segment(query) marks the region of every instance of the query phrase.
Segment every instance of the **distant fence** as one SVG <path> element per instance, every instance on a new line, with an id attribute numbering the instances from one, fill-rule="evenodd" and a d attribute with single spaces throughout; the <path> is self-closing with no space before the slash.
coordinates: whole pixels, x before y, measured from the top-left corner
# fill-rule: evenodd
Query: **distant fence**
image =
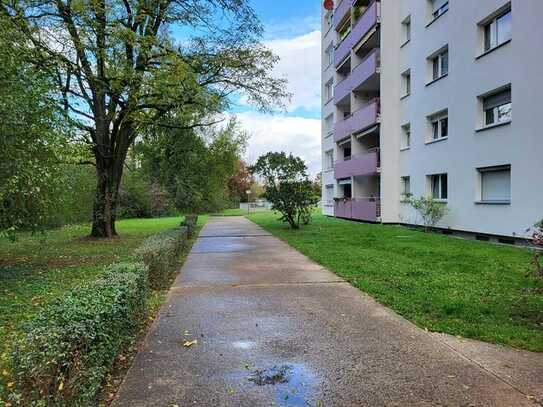
<path id="1" fill-rule="evenodd" d="M 241 210 L 250 211 L 259 211 L 270 210 L 271 208 L 271 203 L 266 201 L 258 201 L 256 202 L 244 203 L 240 203 L 240 208 Z"/>

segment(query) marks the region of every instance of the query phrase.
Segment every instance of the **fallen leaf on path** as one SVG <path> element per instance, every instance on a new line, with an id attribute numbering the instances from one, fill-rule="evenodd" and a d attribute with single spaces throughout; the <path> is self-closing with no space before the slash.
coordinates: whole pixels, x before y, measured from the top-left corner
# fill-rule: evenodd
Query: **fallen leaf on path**
<path id="1" fill-rule="evenodd" d="M 183 344 L 184 347 L 188 347 L 187 348 L 197 344 L 199 342 L 196 340 L 192 340 L 194 341 L 185 341 Z"/>

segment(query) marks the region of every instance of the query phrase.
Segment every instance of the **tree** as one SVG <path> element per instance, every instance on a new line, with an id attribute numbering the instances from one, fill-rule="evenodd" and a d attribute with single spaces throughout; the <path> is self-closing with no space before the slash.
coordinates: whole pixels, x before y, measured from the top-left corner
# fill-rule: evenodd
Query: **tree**
<path id="1" fill-rule="evenodd" d="M 265 184 L 265 192 L 264 196 L 272 205 L 272 209 L 278 211 L 282 214 L 280 220 L 288 223 L 292 229 L 299 229 L 300 223 L 305 224 L 310 223 L 312 211 L 320 198 L 314 192 L 313 185 L 307 174 L 307 167 L 301 158 L 295 157 L 291 154 L 287 156 L 284 152 L 279 153 L 275 152 L 270 152 L 260 157 L 255 164 L 251 168 L 251 172 L 263 177 Z"/>
<path id="2" fill-rule="evenodd" d="M 239 204 L 239 202 L 248 202 L 248 196 L 247 191 L 251 189 L 254 181 L 250 171 L 246 164 L 243 160 L 238 160 L 236 164 L 236 169 L 234 174 L 228 181 L 228 186 L 230 198 L 233 202 L 234 201 Z"/>
<path id="3" fill-rule="evenodd" d="M 448 211 L 447 205 L 431 197 L 421 197 L 417 199 L 409 198 L 405 201 L 408 203 L 418 212 L 421 217 L 426 232 L 430 231 L 447 213 Z"/>
<path id="4" fill-rule="evenodd" d="M 0 235 L 14 238 L 17 230 L 23 229 L 38 230 L 46 226 L 51 220 L 50 214 L 53 208 L 57 209 L 61 203 L 64 176 L 60 164 L 68 147 L 64 134 L 69 132 L 58 119 L 54 105 L 48 96 L 53 87 L 50 76 L 34 70 L 25 62 L 29 52 L 24 40 L 5 17 L 0 16 Z"/>
<path id="5" fill-rule="evenodd" d="M 92 236 L 110 237 L 116 234 L 115 223 L 119 188 L 127 153 L 138 136 L 149 126 L 176 127 L 179 117 L 183 117 L 183 125 L 192 128 L 208 124 L 210 115 L 224 110 L 235 93 L 241 91 L 262 110 L 281 104 L 286 95 L 283 81 L 268 76 L 278 58 L 259 43 L 263 29 L 247 0 L 101 0 L 14 0 L 0 2 L 0 14 L 10 19 L 32 47 L 32 54 L 28 60 L 38 69 L 53 73 L 56 79 L 56 102 L 62 109 L 65 119 L 79 130 L 81 138 L 92 149 L 97 180 L 96 197 L 93 210 Z M 176 45 L 168 31 L 173 27 L 193 34 Z"/>
<path id="6" fill-rule="evenodd" d="M 240 130 L 236 120 L 231 120 L 225 127 L 209 127 L 205 133 L 193 130 L 173 128 L 156 128 L 157 133 L 148 138 L 144 138 L 135 148 L 141 152 L 143 170 L 148 173 L 152 182 L 159 183 L 165 189 L 179 211 L 196 213 L 224 209 L 230 202 L 228 183 L 229 179 L 235 174 L 236 166 L 245 147 L 247 135 Z"/>

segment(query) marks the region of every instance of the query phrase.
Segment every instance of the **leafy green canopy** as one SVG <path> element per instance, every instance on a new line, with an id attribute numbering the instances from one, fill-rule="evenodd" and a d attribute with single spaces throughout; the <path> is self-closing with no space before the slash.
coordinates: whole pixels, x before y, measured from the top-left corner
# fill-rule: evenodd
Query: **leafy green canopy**
<path id="1" fill-rule="evenodd" d="M 38 229 L 49 221 L 51 208 L 57 207 L 60 203 L 63 178 L 59 165 L 67 151 L 66 136 L 67 130 L 62 124 L 56 112 L 54 101 L 49 97 L 53 87 L 48 76 L 35 70 L 25 62 L 29 51 L 23 39 L 6 18 L 0 16 L 0 235 L 12 237 L 19 228 Z"/>
<path id="2" fill-rule="evenodd" d="M 97 178 L 96 198 L 94 203 L 92 236 L 110 237 L 116 234 L 115 225 L 119 188 L 128 151 L 142 133 L 157 125 L 167 128 L 190 129 L 214 123 L 213 115 L 224 111 L 235 97 L 242 93 L 261 110 L 269 110 L 281 105 L 288 94 L 284 91 L 285 80 L 269 76 L 278 58 L 260 43 L 262 27 L 247 0 L 14 0 L 0 2 L 0 13 L 11 21 L 30 46 L 31 54 L 27 62 L 40 71 L 47 72 L 55 79 L 55 100 L 66 121 L 79 130 L 78 136 L 92 149 Z M 186 34 L 177 44 L 170 33 L 173 29 Z"/>
<path id="3" fill-rule="evenodd" d="M 307 167 L 301 158 L 295 157 L 291 154 L 287 156 L 284 152 L 278 153 L 274 151 L 260 157 L 251 169 L 253 173 L 259 175 L 264 178 L 265 184 L 265 192 L 264 196 L 272 205 L 272 209 L 278 211 L 282 214 L 280 220 L 287 222 L 294 229 L 300 228 L 300 223 L 307 224 L 311 221 L 311 213 L 319 199 L 307 174 Z"/>
<path id="4" fill-rule="evenodd" d="M 240 129 L 238 123 L 232 119 L 225 127 L 212 127 L 203 132 L 186 129 L 164 128 L 158 127 L 153 134 L 145 138 L 137 145 L 137 149 L 140 153 L 144 171 L 149 174 L 150 178 L 163 185 L 178 210 L 184 212 L 196 212 L 216 211 L 227 207 L 231 198 L 228 186 L 229 179 L 236 174 L 238 162 L 246 146 L 247 135 Z"/>

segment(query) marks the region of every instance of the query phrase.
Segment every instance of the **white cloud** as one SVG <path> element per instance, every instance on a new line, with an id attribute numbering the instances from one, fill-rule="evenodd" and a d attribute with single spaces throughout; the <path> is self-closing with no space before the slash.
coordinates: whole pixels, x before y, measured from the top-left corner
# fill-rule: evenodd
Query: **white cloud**
<path id="1" fill-rule="evenodd" d="M 293 95 L 292 99 L 287 108 L 290 111 L 300 108 L 311 110 L 319 109 L 321 101 L 320 97 L 321 65 L 321 35 L 320 31 L 313 31 L 303 35 L 286 39 L 277 39 L 266 41 L 265 45 L 272 49 L 280 59 L 275 69 L 274 74 L 281 77 L 285 77 L 289 82 L 288 89 Z"/>
<path id="2" fill-rule="evenodd" d="M 307 164 L 312 177 L 321 170 L 321 157 L 320 138 L 321 124 L 320 120 L 298 117 L 292 117 L 281 115 L 274 116 L 256 112 L 244 112 L 235 115 L 243 128 L 250 136 L 246 158 L 249 163 L 253 163 L 259 156 L 268 152 L 276 152 L 283 151 L 301 157 Z"/>

